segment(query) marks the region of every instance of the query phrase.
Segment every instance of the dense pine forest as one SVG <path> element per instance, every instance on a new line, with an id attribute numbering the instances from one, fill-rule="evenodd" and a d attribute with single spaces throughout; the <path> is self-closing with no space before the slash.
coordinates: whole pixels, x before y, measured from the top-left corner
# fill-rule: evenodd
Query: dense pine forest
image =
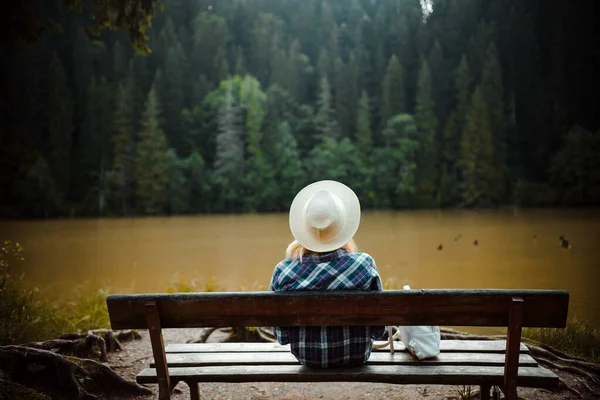
<path id="1" fill-rule="evenodd" d="M 600 203 L 600 101 L 594 72 L 598 67 L 598 55 L 587 50 L 582 38 L 594 31 L 568 3 L 556 0 L 218 0 L 167 0 L 147 32 L 150 55 L 135 53 L 125 32 L 105 30 L 98 37 L 89 33 L 90 14 L 66 11 L 59 1 L 44 2 L 43 14 L 61 25 L 34 44 L 18 47 L 1 64 L 3 87 L 0 141 L 0 214 L 15 217 L 91 216 L 284 211 L 303 184 L 322 179 L 336 179 L 355 189 L 365 209 L 595 205 Z"/>

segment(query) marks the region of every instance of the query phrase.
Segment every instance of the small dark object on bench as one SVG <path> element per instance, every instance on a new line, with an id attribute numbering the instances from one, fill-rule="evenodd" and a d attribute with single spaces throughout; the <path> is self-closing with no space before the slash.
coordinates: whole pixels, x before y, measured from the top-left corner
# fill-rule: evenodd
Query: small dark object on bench
<path id="1" fill-rule="evenodd" d="M 190 386 L 192 400 L 199 399 L 198 382 L 373 382 L 405 384 L 481 385 L 481 400 L 489 399 L 491 386 L 500 386 L 509 400 L 517 399 L 517 386 L 552 388 L 558 386 L 559 378 L 552 372 L 539 366 L 520 342 L 522 327 L 551 327 L 562 328 L 566 326 L 569 296 L 566 291 L 534 290 L 411 290 L 372 292 L 253 292 L 111 295 L 106 299 L 113 329 L 149 329 L 155 362 L 137 376 L 137 383 L 159 383 L 159 399 L 170 399 L 172 389 L 181 380 Z M 252 326 L 324 326 L 355 325 L 361 326 L 388 325 L 492 326 L 508 327 L 507 340 L 478 342 L 474 341 L 442 341 L 442 352 L 438 357 L 420 361 L 401 349 L 392 355 L 389 351 L 375 351 L 364 367 L 314 370 L 301 366 L 289 352 L 289 347 L 271 343 L 171 344 L 165 350 L 161 328 L 174 328 Z"/>

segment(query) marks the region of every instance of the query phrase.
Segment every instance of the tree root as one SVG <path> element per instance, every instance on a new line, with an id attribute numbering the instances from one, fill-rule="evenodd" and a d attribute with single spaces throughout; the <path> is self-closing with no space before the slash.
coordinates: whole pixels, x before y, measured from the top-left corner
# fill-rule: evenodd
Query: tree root
<path id="1" fill-rule="evenodd" d="M 188 340 L 187 343 L 205 343 L 208 339 L 210 335 L 218 329 L 219 328 L 212 327 L 208 328 L 204 328 L 201 333 L 199 338 L 194 340 Z"/>
<path id="2" fill-rule="evenodd" d="M 530 351 L 531 356 L 537 359 L 553 360 L 567 363 L 577 369 L 577 371 L 585 372 L 590 374 L 590 378 L 594 380 L 594 382 L 600 382 L 600 364 L 596 364 L 581 360 L 581 359 L 570 356 L 569 355 L 558 351 L 554 352 L 547 350 L 547 349 L 526 343 L 526 345 Z"/>
<path id="3" fill-rule="evenodd" d="M 104 362 L 108 361 L 107 352 L 114 352 L 123 350 L 120 341 L 134 340 L 138 340 L 142 338 L 137 331 L 130 330 L 126 331 L 115 332 L 106 329 L 94 330 L 84 334 L 75 333 L 63 335 L 57 339 L 41 342 L 33 342 L 24 344 L 21 346 L 50 351 L 60 354 L 82 358 L 98 360 Z"/>
<path id="4" fill-rule="evenodd" d="M 33 389 L 31 389 L 13 382 L 8 381 L 0 378 L 0 400 L 52 400 L 50 397 Z"/>
<path id="5" fill-rule="evenodd" d="M 3 377 L 14 383 L 36 390 L 42 394 L 54 397 L 78 400 L 92 400 L 99 399 L 98 395 L 114 393 L 121 395 L 140 395 L 151 394 L 150 390 L 135 383 L 123 379 L 107 366 L 93 360 L 86 360 L 73 357 L 67 357 L 48 350 L 22 346 L 7 346 L 0 348 L 0 370 Z"/>

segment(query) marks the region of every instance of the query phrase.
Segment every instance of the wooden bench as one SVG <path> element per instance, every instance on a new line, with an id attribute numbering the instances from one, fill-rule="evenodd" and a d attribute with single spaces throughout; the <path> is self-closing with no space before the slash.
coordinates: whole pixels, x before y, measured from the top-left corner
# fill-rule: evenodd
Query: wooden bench
<path id="1" fill-rule="evenodd" d="M 207 382 L 374 382 L 402 384 L 480 385 L 483 399 L 489 399 L 491 386 L 500 386 L 508 399 L 517 399 L 517 386 L 548 388 L 557 387 L 559 380 L 555 374 L 537 364 L 521 341 L 521 327 L 566 327 L 569 296 L 566 291 L 534 290 L 404 290 L 376 292 L 298 292 L 292 293 L 252 292 L 110 295 L 107 300 L 112 329 L 148 329 L 155 362 L 138 374 L 137 382 L 143 384 L 159 384 L 159 399 L 168 399 L 177 382 L 185 382 L 190 388 L 192 399 L 200 399 L 198 383 Z M 345 325 L 422 325 L 507 327 L 507 340 L 491 341 L 442 341 L 440 356 L 421 362 L 404 350 L 401 343 L 396 342 L 394 355 L 387 350 L 374 351 L 366 365 L 356 368 L 343 368 L 315 370 L 301 366 L 289 351 L 289 347 L 271 343 L 171 344 L 165 348 L 161 328 L 289 326 L 340 326 Z"/>

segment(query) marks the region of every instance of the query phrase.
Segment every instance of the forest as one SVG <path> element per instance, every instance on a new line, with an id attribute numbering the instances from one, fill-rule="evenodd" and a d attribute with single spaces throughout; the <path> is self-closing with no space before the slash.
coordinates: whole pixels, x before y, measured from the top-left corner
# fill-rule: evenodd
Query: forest
<path id="1" fill-rule="evenodd" d="M 355 189 L 364 209 L 585 206 L 600 205 L 600 89 L 592 83 L 600 65 L 581 38 L 593 38 L 593 28 L 572 5 L 556 0 L 166 0 L 147 31 L 149 55 L 134 51 L 126 32 L 105 30 L 97 34 L 90 32 L 90 13 L 72 13 L 56 0 L 40 3 L 41 13 L 58 24 L 34 44 L 19 46 L 4 56 L 1 68 L 4 92 L 0 102 L 0 215 L 8 218 L 109 216 L 286 211 L 298 190 L 314 180 L 335 179 Z"/>

